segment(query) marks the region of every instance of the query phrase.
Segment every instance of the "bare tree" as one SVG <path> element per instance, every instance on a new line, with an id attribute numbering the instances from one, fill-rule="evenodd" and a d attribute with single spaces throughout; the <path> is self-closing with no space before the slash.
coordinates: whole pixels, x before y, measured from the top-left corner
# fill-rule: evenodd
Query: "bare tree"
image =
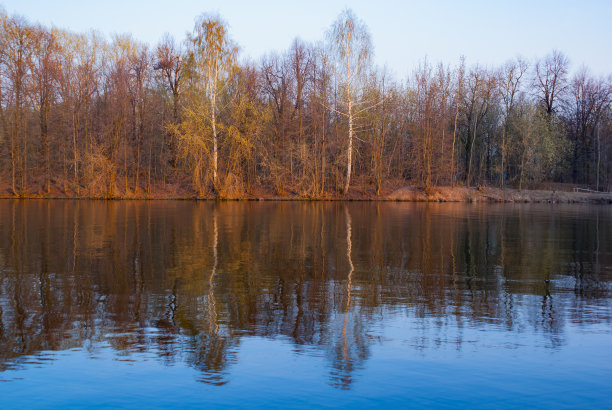
<path id="1" fill-rule="evenodd" d="M 300 158 L 302 169 L 302 184 L 304 181 L 306 168 L 305 164 L 306 156 L 306 144 L 304 134 L 304 101 L 305 87 L 308 81 L 309 67 L 311 63 L 309 52 L 305 44 L 300 39 L 295 39 L 291 47 L 291 66 L 295 82 L 295 98 L 294 111 L 297 115 L 298 140 L 300 145 Z"/>
<path id="2" fill-rule="evenodd" d="M 514 110 L 515 100 L 520 89 L 521 80 L 528 69 L 528 63 L 519 57 L 515 60 L 509 61 L 504 65 L 500 74 L 499 82 L 500 86 L 501 96 L 503 103 L 503 122 L 502 139 L 500 148 L 501 154 L 500 179 L 500 187 L 503 188 L 505 179 L 507 148 L 507 133 L 508 135 L 512 115 Z"/>
<path id="3" fill-rule="evenodd" d="M 483 125 L 484 120 L 492 106 L 492 98 L 495 91 L 496 81 L 495 77 L 485 70 L 479 67 L 475 67 L 470 72 L 467 81 L 464 103 L 464 110 L 467 126 L 467 132 L 465 136 L 465 159 L 466 185 L 470 186 L 472 184 L 474 155 L 474 150 L 478 144 L 477 137 Z"/>
<path id="4" fill-rule="evenodd" d="M 450 173 L 451 185 L 454 186 L 455 182 L 455 151 L 459 113 L 460 102 L 463 98 L 464 87 L 465 67 L 465 61 L 464 57 L 461 57 L 460 65 L 458 67 L 456 73 L 456 85 L 454 95 L 455 108 L 455 112 L 453 132 L 452 147 L 450 169 Z"/>
<path id="5" fill-rule="evenodd" d="M 139 182 L 141 162 L 145 125 L 144 119 L 146 95 L 145 94 L 145 84 L 148 82 L 150 74 L 150 56 L 146 45 L 137 45 L 135 52 L 132 55 L 131 67 L 132 75 L 131 89 L 132 123 L 132 132 L 134 140 L 134 155 L 136 163 L 134 191 L 137 192 L 139 188 Z"/>
<path id="6" fill-rule="evenodd" d="M 598 189 L 600 162 L 600 130 L 605 114 L 611 103 L 612 91 L 610 86 L 602 79 L 593 78 L 584 66 L 573 78 L 569 87 L 566 120 L 571 130 L 571 136 L 574 142 L 572 175 L 573 180 L 589 183 L 595 178 L 595 185 Z M 593 170 L 595 174 L 593 179 Z"/>
<path id="7" fill-rule="evenodd" d="M 330 49 L 334 59 L 330 65 L 335 77 L 342 90 L 343 107 L 335 106 L 336 111 L 348 119 L 348 136 L 346 178 L 343 193 L 347 193 L 349 189 L 353 162 L 352 158 L 354 129 L 356 116 L 368 108 L 363 105 L 368 103 L 372 105 L 371 101 L 364 101 L 360 99 L 360 92 L 363 86 L 364 79 L 370 64 L 372 48 L 369 32 L 365 23 L 358 19 L 350 9 L 346 9 L 339 16 L 327 33 Z"/>
<path id="8" fill-rule="evenodd" d="M 32 53 L 32 44 L 34 39 L 33 30 L 25 19 L 17 17 L 7 18 L 2 20 L 3 46 L 3 64 L 7 79 L 10 85 L 8 96 L 12 110 L 10 130 L 10 146 L 9 144 L 11 163 L 11 189 L 14 195 L 18 193 L 16 182 L 17 172 L 21 170 L 21 188 L 25 189 L 27 185 L 28 152 L 26 128 L 26 103 L 28 91 L 27 87 L 29 79 Z"/>
<path id="9" fill-rule="evenodd" d="M 36 30 L 32 71 L 33 78 L 35 85 L 36 102 L 38 107 L 39 117 L 40 136 L 42 147 L 42 159 L 41 163 L 44 164 L 45 176 L 45 190 L 48 194 L 50 190 L 51 169 L 49 131 L 49 121 L 50 111 L 56 89 L 55 83 L 59 57 L 59 47 L 55 35 L 44 28 L 39 26 Z"/>
<path id="10" fill-rule="evenodd" d="M 294 103 L 294 91 L 292 85 L 291 69 L 282 56 L 273 53 L 263 58 L 261 63 L 262 91 L 271 105 L 273 122 L 271 127 L 273 131 L 271 137 L 273 143 L 272 146 L 262 146 L 262 153 L 276 192 L 282 192 L 293 179 L 293 154 L 291 149 L 285 149 L 291 145 L 289 134 L 291 121 L 295 111 L 291 108 Z M 289 165 L 289 178 L 286 177 L 286 165 L 287 161 Z"/>
<path id="11" fill-rule="evenodd" d="M 170 92 L 172 97 L 172 125 L 176 126 L 180 120 L 180 100 L 183 84 L 183 79 L 185 71 L 185 56 L 183 51 L 171 35 L 165 34 L 161 42 L 157 47 L 155 52 L 157 61 L 154 66 L 154 70 L 159 70 L 162 74 L 167 88 Z M 176 166 L 176 154 L 174 146 L 171 141 L 171 134 L 168 132 L 166 144 L 171 154 L 170 157 L 170 163 L 173 167 Z"/>
<path id="12" fill-rule="evenodd" d="M 555 108 L 558 101 L 567 88 L 567 78 L 569 62 L 568 58 L 561 52 L 557 50 L 553 50 L 552 54 L 548 55 L 542 60 L 537 61 L 535 65 L 535 73 L 534 86 L 538 91 L 538 98 L 545 108 L 547 113 L 551 115 L 555 112 Z"/>

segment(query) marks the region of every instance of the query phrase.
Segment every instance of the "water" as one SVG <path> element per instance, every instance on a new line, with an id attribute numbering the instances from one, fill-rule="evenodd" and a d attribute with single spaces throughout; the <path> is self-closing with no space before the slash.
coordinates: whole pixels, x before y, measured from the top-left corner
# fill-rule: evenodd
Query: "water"
<path id="1" fill-rule="evenodd" d="M 602 206 L 375 203 L 194 202 L 188 201 L 134 202 L 0 200 L 0 408 L 131 407 L 384 407 L 612 407 L 612 207 Z"/>

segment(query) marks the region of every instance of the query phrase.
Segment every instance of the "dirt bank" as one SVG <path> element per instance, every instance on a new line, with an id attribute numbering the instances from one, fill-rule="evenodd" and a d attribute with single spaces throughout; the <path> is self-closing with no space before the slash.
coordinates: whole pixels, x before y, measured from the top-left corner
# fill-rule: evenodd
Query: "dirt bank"
<path id="1" fill-rule="evenodd" d="M 220 198 L 231 200 L 329 200 L 376 201 L 480 202 L 573 203 L 601 203 L 612 204 L 612 193 L 575 192 L 560 190 L 520 190 L 508 188 L 504 189 L 485 187 L 474 188 L 456 187 L 436 187 L 427 189 L 411 186 L 406 186 L 395 189 L 384 189 L 378 197 L 372 188 L 366 187 L 361 188 L 357 186 L 351 188 L 347 195 L 337 192 L 327 192 L 320 196 L 313 197 L 292 192 L 285 192 L 281 195 L 269 189 L 257 188 L 247 193 Z M 153 187 L 150 192 L 119 192 L 112 199 L 134 200 L 138 199 L 155 200 L 180 199 L 218 199 L 212 195 L 198 196 L 190 190 L 188 186 L 175 184 Z M 36 192 L 25 192 L 19 195 L 12 195 L 11 190 L 6 186 L 0 186 L 0 198 L 45 199 L 105 199 L 103 195 L 90 195 L 54 187 L 48 195 L 40 190 Z"/>

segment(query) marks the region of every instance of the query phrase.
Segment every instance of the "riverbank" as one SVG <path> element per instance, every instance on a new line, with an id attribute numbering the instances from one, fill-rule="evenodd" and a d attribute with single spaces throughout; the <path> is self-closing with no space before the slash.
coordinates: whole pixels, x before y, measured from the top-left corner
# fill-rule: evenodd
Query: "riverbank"
<path id="1" fill-rule="evenodd" d="M 497 202 L 520 203 L 601 203 L 612 204 L 612 193 L 594 192 L 573 192 L 550 190 L 521 190 L 509 188 L 504 189 L 487 187 L 474 188 L 456 187 L 439 187 L 433 188 L 428 191 L 421 189 L 409 187 L 405 187 L 397 190 L 388 195 L 386 199 L 401 201 L 428 201 L 451 202 Z"/>
<path id="2" fill-rule="evenodd" d="M 322 200 L 335 201 L 347 200 L 352 201 L 394 201 L 417 202 L 496 202 L 519 203 L 599 203 L 612 204 L 612 193 L 594 192 L 572 192 L 561 190 L 521 190 L 510 188 L 477 187 L 472 188 L 460 187 L 435 187 L 428 189 L 412 186 L 406 186 L 395 189 L 384 189 L 378 197 L 372 189 L 355 187 L 350 190 L 347 194 L 328 192 L 320 196 L 301 195 L 289 192 L 283 195 L 279 195 L 270 190 L 260 188 L 248 193 L 223 197 L 219 198 L 212 195 L 199 196 L 187 189 L 174 186 L 166 186 L 165 189 L 158 188 L 150 192 L 122 193 L 110 198 L 114 200 L 213 200 L 217 199 L 228 200 L 294 201 Z M 101 195 L 78 194 L 70 191 L 54 190 L 48 194 L 39 192 L 14 195 L 7 189 L 1 189 L 0 194 L 0 199 L 109 199 Z"/>

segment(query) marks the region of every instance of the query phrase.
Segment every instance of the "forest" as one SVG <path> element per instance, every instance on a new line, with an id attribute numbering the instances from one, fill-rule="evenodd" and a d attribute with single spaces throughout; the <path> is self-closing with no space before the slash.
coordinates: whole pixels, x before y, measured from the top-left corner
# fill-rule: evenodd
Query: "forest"
<path id="1" fill-rule="evenodd" d="M 31 23 L 25 18 L 0 12 L 0 195 L 22 197 L 160 198 L 165 197 L 243 198 L 267 195 L 302 198 L 339 198 L 361 193 L 375 198 L 405 185 L 428 189 L 439 186 L 536 188 L 546 184 L 609 191 L 612 184 L 612 78 L 593 75 L 586 66 L 574 67 L 563 51 L 555 50 L 533 62 L 516 56 L 497 68 L 466 64 L 466 60 L 436 63 L 423 59 L 407 78 L 396 79 L 387 69 L 374 65 L 372 40 L 366 24 L 349 9 L 342 11 L 317 43 L 309 43 L 296 38 L 287 50 L 273 51 L 256 61 L 244 57 L 221 16 L 202 14 L 184 40 L 165 35 L 154 48 L 127 35 L 115 35 L 109 39 L 97 32 L 77 33 Z"/>

